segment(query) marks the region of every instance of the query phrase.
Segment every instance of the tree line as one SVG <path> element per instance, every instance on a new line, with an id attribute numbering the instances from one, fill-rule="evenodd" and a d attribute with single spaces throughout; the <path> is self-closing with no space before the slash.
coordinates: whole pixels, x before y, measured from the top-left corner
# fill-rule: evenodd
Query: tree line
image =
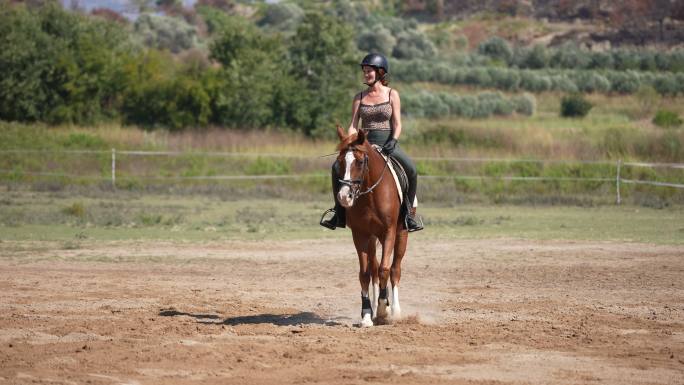
<path id="1" fill-rule="evenodd" d="M 56 0 L 38 0 L 24 3 L 0 0 L 0 120 L 57 124 L 68 123 L 84 125 L 113 121 L 150 128 L 163 127 L 173 130 L 206 127 L 212 125 L 241 128 L 279 127 L 315 136 L 332 132 L 331 125 L 348 121 L 350 98 L 362 87 L 357 62 L 368 51 L 380 52 L 391 58 L 393 79 L 405 82 L 428 81 L 510 91 L 612 92 L 632 93 L 649 86 L 664 95 L 684 94 L 684 50 L 666 52 L 623 50 L 592 52 L 569 46 L 549 49 L 541 46 L 514 47 L 498 37 L 482 42 L 476 52 L 442 52 L 416 21 L 369 9 L 367 3 L 335 0 L 328 2 L 283 2 L 261 5 L 256 16 L 248 19 L 234 12 L 235 3 L 228 0 L 202 0 L 189 12 L 173 0 L 157 1 L 164 14 L 143 13 L 132 23 L 110 10 L 94 10 L 91 15 L 64 10 Z M 428 117 L 449 116 L 479 117 L 534 113 L 534 97 L 530 95 L 507 97 L 495 92 L 464 96 L 425 92 L 402 92 L 405 114 Z"/>
<path id="2" fill-rule="evenodd" d="M 127 123 L 153 128 L 159 126 L 175 129 L 216 125 L 235 127 L 280 127 L 296 129 L 310 135 L 347 117 L 349 102 L 353 94 L 358 58 L 351 29 L 333 17 L 317 12 L 308 12 L 290 38 L 277 34 L 267 34 L 247 20 L 210 8 L 204 10 L 212 21 L 215 35 L 205 52 L 193 49 L 176 56 L 166 49 L 151 48 L 133 39 L 131 32 L 119 23 L 64 10 L 59 4 L 52 2 L 37 7 L 1 2 L 0 7 L 0 96 L 0 119 L 11 121 L 88 124 L 117 119 Z"/>

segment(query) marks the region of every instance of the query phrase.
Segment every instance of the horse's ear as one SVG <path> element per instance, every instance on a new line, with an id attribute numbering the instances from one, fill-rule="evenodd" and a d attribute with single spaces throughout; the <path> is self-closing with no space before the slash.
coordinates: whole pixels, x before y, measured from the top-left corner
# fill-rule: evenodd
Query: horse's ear
<path id="1" fill-rule="evenodd" d="M 365 142 L 366 138 L 366 131 L 362 129 L 359 129 L 358 131 L 357 138 L 355 142 L 356 145 L 361 145 Z"/>
<path id="2" fill-rule="evenodd" d="M 340 140 L 341 141 L 347 136 L 343 129 L 341 125 L 338 124 L 336 125 L 337 129 L 337 133 Z"/>

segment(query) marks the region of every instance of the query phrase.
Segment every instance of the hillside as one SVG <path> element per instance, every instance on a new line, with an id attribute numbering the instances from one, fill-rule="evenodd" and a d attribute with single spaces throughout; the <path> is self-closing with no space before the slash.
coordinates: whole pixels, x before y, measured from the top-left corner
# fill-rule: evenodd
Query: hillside
<path id="1" fill-rule="evenodd" d="M 428 22 L 445 22 L 477 18 L 484 14 L 500 19 L 508 17 L 533 20 L 546 23 L 554 30 L 562 29 L 541 40 L 552 45 L 557 45 L 567 41 L 581 42 L 590 47 L 632 46 L 657 45 L 666 47 L 681 46 L 684 41 L 684 0 L 635 0 L 631 1 L 583 0 L 574 1 L 560 0 L 406 0 L 401 3 L 404 15 L 416 17 Z M 540 42 L 527 39 L 527 43 Z"/>

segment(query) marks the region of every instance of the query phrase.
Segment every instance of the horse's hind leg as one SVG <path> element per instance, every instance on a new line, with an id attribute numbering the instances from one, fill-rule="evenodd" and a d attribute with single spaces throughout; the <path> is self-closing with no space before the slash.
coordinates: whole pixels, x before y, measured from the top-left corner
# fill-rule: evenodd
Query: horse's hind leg
<path id="1" fill-rule="evenodd" d="M 392 318 L 397 319 L 401 317 L 401 309 L 399 301 L 399 292 L 398 287 L 401 276 L 401 263 L 406 251 L 408 238 L 408 231 L 401 229 L 397 234 L 394 251 L 394 256 L 391 269 L 391 274 L 392 292 L 393 298 L 391 306 L 392 314 Z"/>
<path id="2" fill-rule="evenodd" d="M 370 293 L 371 307 L 373 311 L 373 314 L 377 314 L 378 301 L 379 289 L 379 274 L 378 276 L 379 265 L 376 254 L 376 247 L 377 237 L 371 236 L 368 242 L 368 256 L 371 274 Z"/>
<path id="3" fill-rule="evenodd" d="M 369 261 L 369 255 L 368 251 L 369 245 L 369 236 L 359 234 L 352 232 L 353 238 L 359 260 L 359 278 L 361 286 L 362 307 L 361 312 L 361 319 L 360 326 L 365 327 L 373 326 L 373 310 L 371 306 L 371 302 L 369 296 L 369 286 L 371 279 L 371 271 Z"/>

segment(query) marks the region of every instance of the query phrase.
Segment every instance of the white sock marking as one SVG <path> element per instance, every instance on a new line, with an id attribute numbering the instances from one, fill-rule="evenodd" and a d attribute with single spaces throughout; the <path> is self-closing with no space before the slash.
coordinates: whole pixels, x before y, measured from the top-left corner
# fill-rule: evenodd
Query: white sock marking
<path id="1" fill-rule="evenodd" d="M 377 314 L 378 303 L 379 291 L 379 284 L 377 283 L 371 283 L 373 288 L 373 296 L 371 299 L 371 305 L 373 309 L 374 314 Z"/>
<path id="2" fill-rule="evenodd" d="M 394 286 L 392 290 L 393 298 L 392 305 L 392 314 L 393 318 L 399 318 L 401 315 L 401 310 L 399 302 L 399 293 L 398 286 Z"/>

